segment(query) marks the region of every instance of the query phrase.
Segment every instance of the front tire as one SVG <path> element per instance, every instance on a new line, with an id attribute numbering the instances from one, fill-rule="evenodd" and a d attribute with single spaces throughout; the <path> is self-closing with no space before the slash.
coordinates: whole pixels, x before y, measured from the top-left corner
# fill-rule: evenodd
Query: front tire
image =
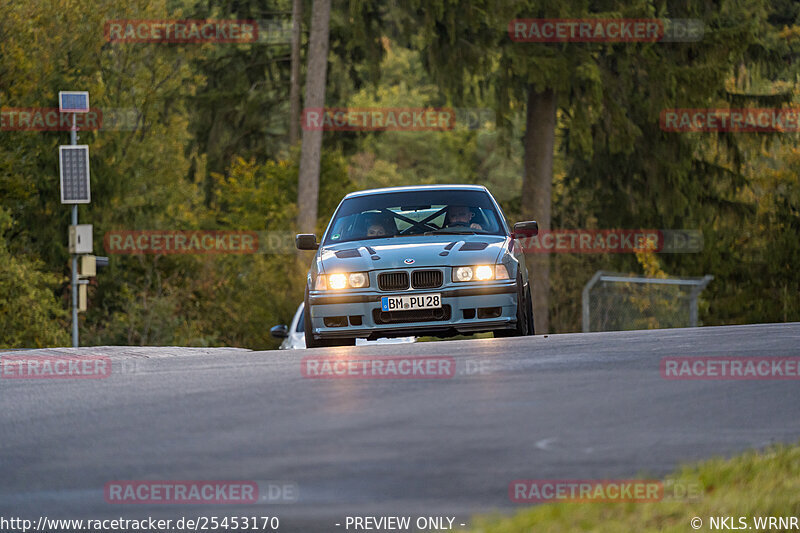
<path id="1" fill-rule="evenodd" d="M 534 317 L 532 307 L 532 299 L 530 287 L 530 279 L 528 286 L 526 290 L 526 312 L 529 318 L 528 335 L 535 335 L 535 330 Z"/>
<path id="2" fill-rule="evenodd" d="M 494 338 L 503 338 L 512 337 L 533 335 L 533 318 L 531 296 L 529 287 L 523 289 L 522 280 L 518 275 L 517 282 L 518 289 L 517 292 L 517 314 L 516 327 L 512 329 L 497 330 L 493 332 Z"/>

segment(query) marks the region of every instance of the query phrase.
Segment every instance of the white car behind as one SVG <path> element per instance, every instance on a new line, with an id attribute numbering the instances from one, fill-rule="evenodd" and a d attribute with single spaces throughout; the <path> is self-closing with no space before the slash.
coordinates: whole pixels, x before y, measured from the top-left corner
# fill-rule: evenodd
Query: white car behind
<path id="1" fill-rule="evenodd" d="M 304 326 L 304 303 L 301 302 L 289 326 L 283 325 L 276 325 L 270 329 L 270 333 L 273 337 L 283 339 L 279 349 L 306 349 Z M 407 337 L 387 338 L 381 338 L 371 341 L 361 338 L 356 339 L 356 346 L 376 344 L 389 344 L 412 343 L 416 341 L 416 337 L 411 336 Z"/>

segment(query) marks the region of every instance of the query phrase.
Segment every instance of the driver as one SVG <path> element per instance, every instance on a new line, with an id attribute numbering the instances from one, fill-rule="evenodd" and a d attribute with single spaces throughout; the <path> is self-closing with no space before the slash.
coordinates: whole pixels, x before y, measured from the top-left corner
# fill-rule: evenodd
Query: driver
<path id="1" fill-rule="evenodd" d="M 372 223 L 367 230 L 367 236 L 370 237 L 383 236 L 387 235 L 386 229 L 382 224 L 378 223 Z"/>
<path id="2" fill-rule="evenodd" d="M 476 223 L 471 223 L 471 221 L 474 216 L 474 212 L 467 206 L 450 206 L 448 209 L 445 227 L 467 227 L 474 229 L 482 230 L 482 226 Z"/>
<path id="3" fill-rule="evenodd" d="M 364 230 L 367 237 L 373 237 L 392 236 L 397 233 L 397 228 L 390 216 L 380 213 L 373 213 L 368 214 L 365 218 L 365 223 L 366 229 Z"/>

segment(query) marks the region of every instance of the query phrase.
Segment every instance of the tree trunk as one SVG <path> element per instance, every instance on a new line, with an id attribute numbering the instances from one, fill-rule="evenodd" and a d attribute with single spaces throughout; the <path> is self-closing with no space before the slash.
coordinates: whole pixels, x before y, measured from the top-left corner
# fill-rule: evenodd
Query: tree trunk
<path id="1" fill-rule="evenodd" d="M 305 108 L 323 108 L 325 103 L 325 91 L 328 49 L 329 43 L 330 0 L 314 0 L 312 9 L 307 71 Z M 319 129 L 308 129 L 303 132 L 298 184 L 298 231 L 305 233 L 315 233 L 318 211 L 319 178 L 322 137 L 323 131 Z"/>
<path id="2" fill-rule="evenodd" d="M 549 230 L 551 221 L 551 197 L 557 102 L 556 94 L 551 88 L 537 93 L 534 87 L 530 85 L 528 92 L 526 127 L 524 138 L 524 171 L 521 202 L 522 216 L 524 220 L 537 220 L 540 230 Z M 533 283 L 532 288 L 533 310 L 536 334 L 549 333 L 549 285 L 550 255 L 545 253 L 529 254 Z"/>
<path id="3" fill-rule="evenodd" d="M 300 54 L 302 38 L 302 22 L 303 0 L 293 0 L 292 17 L 293 23 L 291 41 L 291 63 L 290 86 L 290 106 L 289 129 L 289 143 L 293 146 L 299 141 L 300 137 L 299 133 L 300 121 Z"/>

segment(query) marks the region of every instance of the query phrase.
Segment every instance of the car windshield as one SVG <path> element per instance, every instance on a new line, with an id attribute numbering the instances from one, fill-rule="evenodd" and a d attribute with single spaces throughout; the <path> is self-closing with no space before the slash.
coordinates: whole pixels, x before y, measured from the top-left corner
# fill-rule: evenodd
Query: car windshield
<path id="1" fill-rule="evenodd" d="M 478 190 L 431 189 L 377 194 L 353 197 L 345 200 L 337 211 L 323 244 L 331 244 L 358 240 L 408 236 L 426 234 L 485 234 L 504 235 L 505 231 L 491 199 L 486 192 Z"/>

